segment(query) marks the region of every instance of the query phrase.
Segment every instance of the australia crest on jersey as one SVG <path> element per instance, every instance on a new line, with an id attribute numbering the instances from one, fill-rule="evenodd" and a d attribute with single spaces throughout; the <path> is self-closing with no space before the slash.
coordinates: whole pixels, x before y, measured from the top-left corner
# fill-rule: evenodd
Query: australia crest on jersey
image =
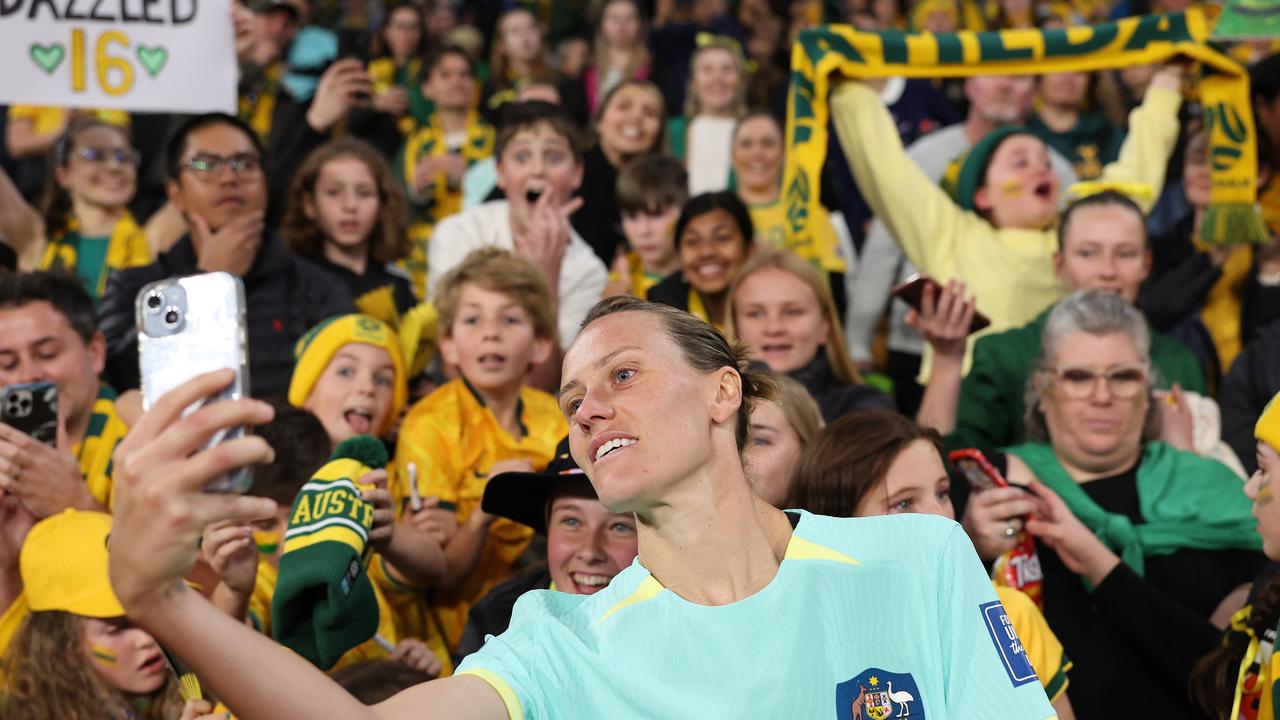
<path id="1" fill-rule="evenodd" d="M 909 673 L 896 673 L 877 668 L 869 668 L 854 677 L 836 686 L 836 720 L 880 720 L 894 719 L 926 720 L 925 709 L 916 683 Z"/>

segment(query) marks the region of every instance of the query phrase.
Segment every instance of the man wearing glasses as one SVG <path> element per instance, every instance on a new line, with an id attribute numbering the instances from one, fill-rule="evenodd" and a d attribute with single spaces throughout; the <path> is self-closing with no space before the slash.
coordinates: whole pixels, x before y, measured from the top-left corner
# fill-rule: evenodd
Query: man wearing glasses
<path id="1" fill-rule="evenodd" d="M 226 271 L 242 278 L 246 293 L 251 392 L 258 397 L 286 394 L 293 365 L 293 345 L 306 330 L 329 316 L 353 311 L 353 303 L 343 284 L 319 268 L 289 254 L 278 237 L 264 224 L 269 184 L 263 169 L 263 151 L 255 134 L 239 120 L 219 113 L 194 117 L 177 128 L 166 146 L 166 188 L 170 201 L 183 213 L 189 232 L 152 264 L 112 274 L 100 307 L 100 326 L 107 340 L 107 376 L 118 391 L 138 387 L 139 377 L 134 305 L 137 292 L 148 283 L 167 278 L 206 272 Z"/>

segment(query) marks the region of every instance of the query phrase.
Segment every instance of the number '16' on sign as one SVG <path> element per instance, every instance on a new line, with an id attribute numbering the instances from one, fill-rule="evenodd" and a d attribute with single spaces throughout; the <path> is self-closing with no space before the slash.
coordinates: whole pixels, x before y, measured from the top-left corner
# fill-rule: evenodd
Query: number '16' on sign
<path id="1" fill-rule="evenodd" d="M 168 59 L 168 50 L 162 46 L 150 47 L 139 45 L 134 48 L 128 34 L 118 30 L 107 30 L 97 35 L 92 60 L 92 74 L 104 94 L 115 97 L 125 95 L 133 89 L 137 75 L 130 52 L 132 48 L 141 69 L 154 78 L 161 72 Z M 84 29 L 76 28 L 71 30 L 69 59 L 71 90 L 76 93 L 86 92 L 90 81 L 90 58 L 87 51 L 89 41 Z M 29 49 L 31 60 L 48 74 L 53 75 L 67 53 L 59 42 L 48 45 L 33 44 Z"/>

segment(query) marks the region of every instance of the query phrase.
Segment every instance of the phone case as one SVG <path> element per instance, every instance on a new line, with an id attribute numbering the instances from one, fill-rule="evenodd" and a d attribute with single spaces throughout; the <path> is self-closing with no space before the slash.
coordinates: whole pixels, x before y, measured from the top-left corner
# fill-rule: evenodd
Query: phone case
<path id="1" fill-rule="evenodd" d="M 975 448 L 953 450 L 947 457 L 963 474 L 971 489 L 979 491 L 996 487 L 1008 487 L 1008 483 L 995 467 L 990 463 L 982 452 Z"/>
<path id="2" fill-rule="evenodd" d="M 49 446 L 57 446 L 57 409 L 58 393 L 56 384 L 45 381 L 5 386 L 0 394 L 0 420 Z"/>
<path id="3" fill-rule="evenodd" d="M 940 289 L 940 285 L 930 277 L 918 272 L 893 287 L 890 291 L 891 295 L 902 300 L 917 312 L 921 312 L 923 308 L 923 295 L 926 288 L 933 288 Z M 975 310 L 969 329 L 969 333 L 976 333 L 989 326 L 991 322 L 985 315 Z"/>
<path id="4" fill-rule="evenodd" d="M 221 369 L 232 369 L 236 378 L 225 391 L 188 406 L 184 411 L 184 417 L 209 403 L 247 397 L 249 388 L 244 286 L 240 279 L 228 273 L 218 272 L 161 281 L 144 286 L 137 297 L 136 308 L 144 410 L 148 409 L 166 393 L 198 375 Z M 205 487 L 209 492 L 245 492 L 252 481 L 248 469 L 240 469 L 215 480 Z M 245 427 L 237 427 L 214 435 L 201 449 L 241 437 L 248 431 Z M 170 323 L 172 311 L 178 313 L 176 322 Z"/>

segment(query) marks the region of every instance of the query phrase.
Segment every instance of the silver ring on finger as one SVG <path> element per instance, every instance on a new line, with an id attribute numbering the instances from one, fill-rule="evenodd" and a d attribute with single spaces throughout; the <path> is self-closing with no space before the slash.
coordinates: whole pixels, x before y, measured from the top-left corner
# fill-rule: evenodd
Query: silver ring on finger
<path id="1" fill-rule="evenodd" d="M 1012 522 L 1007 523 L 1003 533 L 1005 538 L 1011 539 L 1016 536 L 1017 532 Z"/>

